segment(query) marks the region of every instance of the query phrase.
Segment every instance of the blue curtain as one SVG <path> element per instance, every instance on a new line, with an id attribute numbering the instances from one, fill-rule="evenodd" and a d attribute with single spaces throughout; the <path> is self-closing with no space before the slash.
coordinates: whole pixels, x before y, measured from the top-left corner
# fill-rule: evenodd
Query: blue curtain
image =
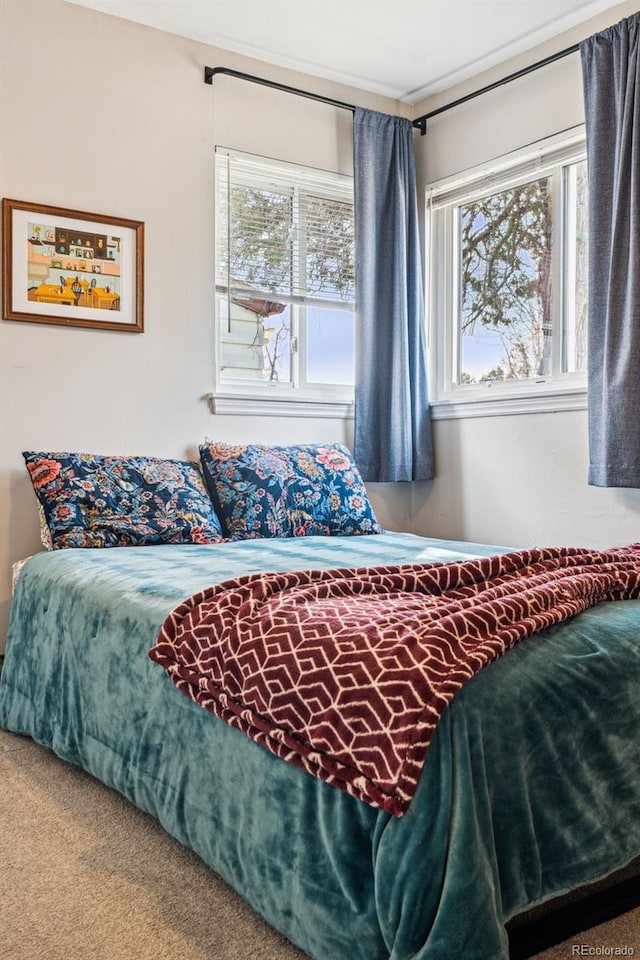
<path id="1" fill-rule="evenodd" d="M 597 486 L 620 487 L 640 487 L 640 14 L 635 14 L 616 25 L 584 41 L 580 46 L 584 86 L 589 187 L 589 324 L 588 397 L 590 458 L 589 483 Z"/>
<path id="2" fill-rule="evenodd" d="M 355 193 L 357 342 L 354 456 L 365 481 L 408 481 L 433 477 L 433 453 L 427 388 L 426 345 L 413 142 L 414 130 L 409 120 L 357 108 L 354 119 L 354 183 Z"/>

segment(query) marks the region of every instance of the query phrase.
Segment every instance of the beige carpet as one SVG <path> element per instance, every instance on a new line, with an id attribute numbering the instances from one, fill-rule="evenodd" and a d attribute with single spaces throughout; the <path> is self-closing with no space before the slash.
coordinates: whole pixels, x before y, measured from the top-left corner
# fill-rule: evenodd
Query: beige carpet
<path id="1" fill-rule="evenodd" d="M 65 763 L 27 739 L 0 731 L 0 960 L 304 960 L 305 955 L 273 931 L 193 854 L 168 836 L 154 820 L 80 770 Z M 566 960 L 578 954 L 574 947 L 630 947 L 640 957 L 640 908 L 539 955 L 539 960 Z"/>

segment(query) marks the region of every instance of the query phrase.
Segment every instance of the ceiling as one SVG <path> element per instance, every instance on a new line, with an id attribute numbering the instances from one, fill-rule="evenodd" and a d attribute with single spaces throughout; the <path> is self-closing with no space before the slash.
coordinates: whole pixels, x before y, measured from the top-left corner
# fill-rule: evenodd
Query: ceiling
<path id="1" fill-rule="evenodd" d="M 622 0 L 67 0 L 80 5 L 275 64 L 412 103 L 473 76 L 564 31 L 617 4 Z"/>

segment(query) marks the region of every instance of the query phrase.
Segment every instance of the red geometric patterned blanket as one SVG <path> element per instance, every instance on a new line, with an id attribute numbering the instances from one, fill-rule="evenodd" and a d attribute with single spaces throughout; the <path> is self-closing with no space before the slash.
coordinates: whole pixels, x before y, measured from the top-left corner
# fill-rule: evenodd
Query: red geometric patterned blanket
<path id="1" fill-rule="evenodd" d="M 345 791 L 398 817 L 409 808 L 431 737 L 442 712 L 466 680 L 524 638 L 600 602 L 640 597 L 640 543 L 614 550 L 594 551 L 572 548 L 535 549 L 461 562 L 248 575 L 208 588 L 182 603 L 168 616 L 149 655 L 164 667 L 179 690 L 277 755 Z"/>

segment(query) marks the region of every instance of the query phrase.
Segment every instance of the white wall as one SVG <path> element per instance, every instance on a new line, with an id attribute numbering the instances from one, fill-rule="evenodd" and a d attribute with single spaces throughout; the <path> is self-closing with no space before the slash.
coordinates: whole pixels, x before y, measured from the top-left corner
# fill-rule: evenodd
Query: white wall
<path id="1" fill-rule="evenodd" d="M 39 549 L 36 503 L 20 453 L 25 449 L 74 450 L 183 457 L 197 455 L 197 445 L 206 436 L 223 440 L 282 442 L 350 440 L 351 424 L 343 421 L 212 416 L 205 398 L 213 388 L 213 228 L 214 148 L 216 144 L 345 173 L 352 169 L 352 126 L 351 113 L 227 77 L 216 78 L 213 87 L 203 84 L 203 66 L 225 65 L 391 113 L 400 112 L 396 102 L 287 71 L 57 0 L 3 0 L 0 7 L 0 178 L 1 196 L 145 221 L 145 333 L 140 335 L 0 320 L 0 639 L 9 608 L 10 563 Z M 386 485 L 371 491 L 381 522 L 394 529 L 409 526 L 410 489 Z"/>
<path id="2" fill-rule="evenodd" d="M 200 439 L 293 442 L 350 438 L 350 424 L 341 421 L 212 416 L 205 398 L 213 386 L 213 151 L 216 144 L 344 172 L 351 170 L 352 130 L 350 113 L 226 77 L 217 78 L 213 88 L 202 83 L 203 65 L 225 65 L 376 109 L 412 116 L 543 55 L 550 45 L 412 110 L 393 101 L 260 63 L 57 0 L 0 0 L 0 193 L 4 196 L 145 221 L 145 334 L 139 335 L 0 321 L 0 649 L 9 605 L 10 563 L 39 549 L 36 505 L 20 453 L 24 449 L 64 449 L 177 456 L 194 455 Z M 603 545 L 640 538 L 640 491 L 598 490 L 586 486 L 586 417 L 581 412 L 554 415 L 439 421 L 434 426 L 438 475 L 433 483 L 376 485 L 370 489 L 381 522 L 391 528 L 505 544 L 583 542 Z M 573 57 L 432 121 L 427 138 L 416 135 L 419 183 L 424 184 L 582 120 L 581 86 L 577 58 Z M 638 3 L 626 3 L 552 44 L 554 50 L 633 12 Z"/>
<path id="3" fill-rule="evenodd" d="M 535 414 L 439 421 L 434 424 L 437 477 L 432 483 L 413 484 L 412 524 L 415 532 L 506 545 L 561 544 L 614 545 L 640 539 L 640 490 L 601 489 L 587 486 L 587 411 L 548 414 Z M 584 121 L 580 59 L 574 54 L 428 121 L 428 134 L 415 140 L 419 196 L 424 196 L 424 185 L 491 159 Z M 638 2 L 626 2 L 537 48 L 442 94 L 416 105 L 414 117 L 490 83 L 594 33 L 640 9 Z"/>

